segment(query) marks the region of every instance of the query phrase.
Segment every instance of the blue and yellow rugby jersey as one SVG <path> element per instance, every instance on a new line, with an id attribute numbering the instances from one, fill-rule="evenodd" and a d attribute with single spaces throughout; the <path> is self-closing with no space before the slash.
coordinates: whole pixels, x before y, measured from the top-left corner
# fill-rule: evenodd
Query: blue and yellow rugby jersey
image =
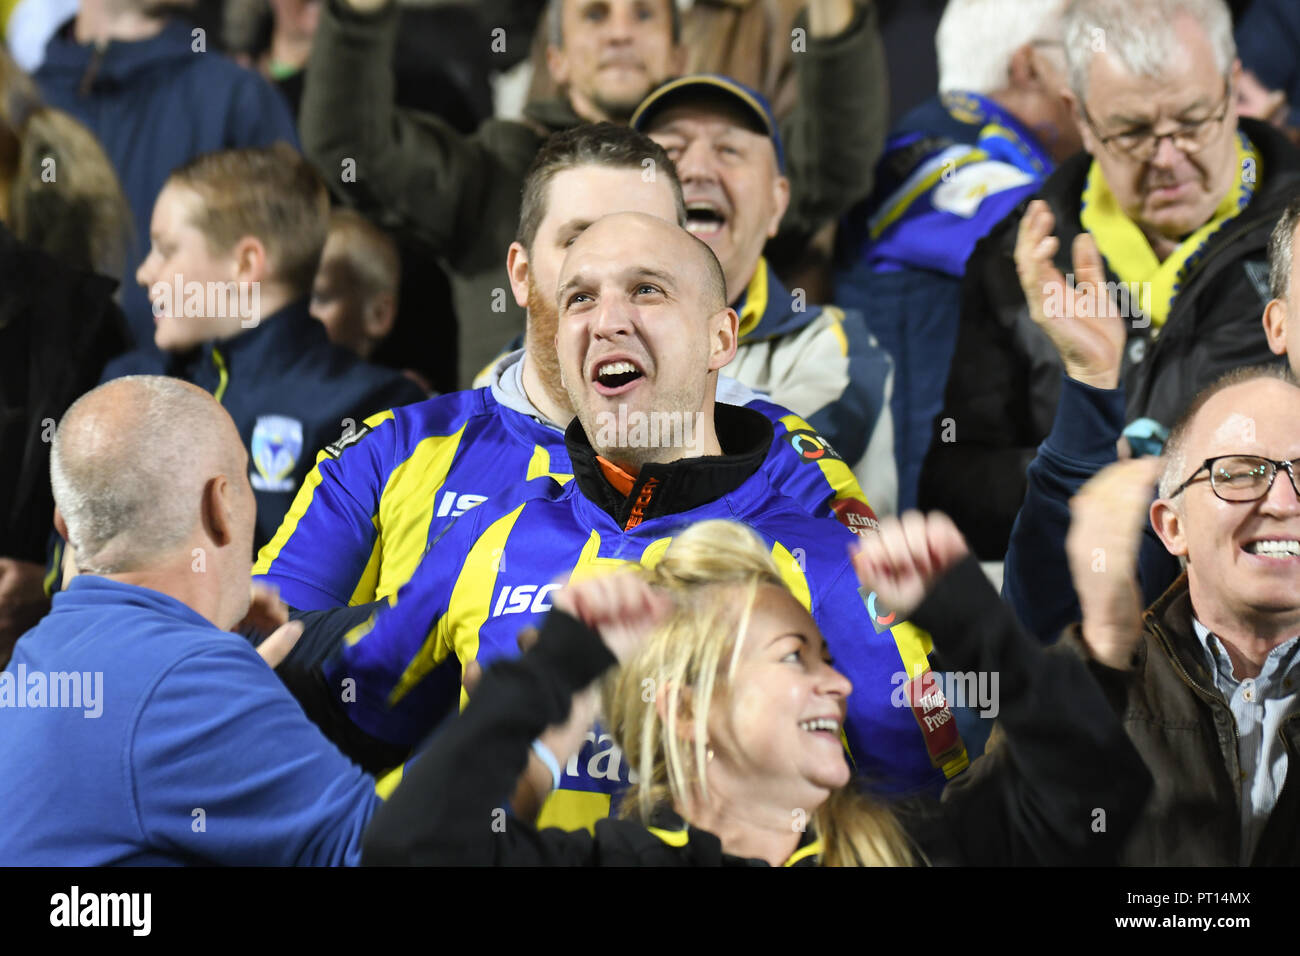
<path id="1" fill-rule="evenodd" d="M 543 476 L 565 484 L 573 475 L 562 429 L 548 425 L 524 398 L 518 370 L 522 352 L 504 358 L 492 386 L 454 393 L 373 415 L 356 433 L 320 451 L 278 531 L 260 552 L 252 575 L 277 587 L 286 603 L 303 611 L 362 604 L 391 597 L 409 580 L 433 537 L 449 520 L 518 484 Z M 752 406 L 773 423 L 777 434 L 765 466 L 773 485 L 814 514 L 835 514 L 854 530 L 874 526 L 874 516 L 848 466 L 807 422 L 732 380 L 719 379 L 719 401 Z"/>
<path id="2" fill-rule="evenodd" d="M 352 723 L 374 738 L 401 747 L 415 747 L 446 712 L 445 686 L 430 677 L 453 658 L 486 666 L 498 658 L 517 654 L 520 629 L 537 625 L 550 606 L 550 595 L 566 575 L 578 580 L 632 563 L 657 563 L 678 530 L 701 519 L 726 518 L 748 524 L 766 541 L 789 587 L 818 623 L 838 668 L 854 683 L 844 734 L 859 773 L 882 792 L 935 791 L 967 765 L 965 751 L 952 728 L 949 749 L 933 758 L 917 716 L 899 700 L 898 687 L 928 669 L 929 638 L 905 622 L 889 624 L 869 610 L 847 555 L 852 534 L 833 520 L 813 517 L 773 487 L 759 461 L 768 448 L 761 443 L 748 477 L 723 494 L 684 510 L 656 513 L 651 506 L 659 492 L 692 496 L 692 462 L 706 462 L 698 471 L 727 467 L 733 456 L 646 466 L 625 502 L 621 519 L 597 502 L 602 492 L 591 461 L 579 461 L 579 481 L 563 485 L 542 479 L 476 509 L 449 526 L 396 599 L 347 635 L 340 654 L 326 669 L 327 686 L 353 688 L 342 705 Z M 564 766 L 561 787 L 544 809 L 541 825 L 584 826 L 609 813 L 611 800 L 629 783 L 629 770 L 612 738 L 597 727 L 590 731 L 583 749 Z M 755 414 L 719 405 L 718 420 L 742 415 L 766 428 Z M 568 433 L 582 435 L 576 422 Z"/>

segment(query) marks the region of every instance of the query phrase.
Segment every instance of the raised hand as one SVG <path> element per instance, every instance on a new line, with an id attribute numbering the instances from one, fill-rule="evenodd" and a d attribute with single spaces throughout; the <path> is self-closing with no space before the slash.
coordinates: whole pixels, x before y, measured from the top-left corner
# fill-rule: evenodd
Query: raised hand
<path id="1" fill-rule="evenodd" d="M 553 606 L 571 615 L 598 632 L 620 664 L 625 663 L 639 648 L 644 639 L 658 622 L 666 617 L 673 605 L 668 595 L 655 591 L 638 573 L 629 570 L 587 579 L 575 584 L 569 584 L 554 594 L 552 600 Z"/>
<path id="2" fill-rule="evenodd" d="M 1049 337 L 1061 357 L 1068 376 L 1097 388 L 1117 388 L 1127 333 L 1125 321 L 1107 289 L 1104 264 L 1091 235 L 1085 232 L 1075 238 L 1072 249 L 1074 284 L 1069 283 L 1052 261 L 1059 248 L 1059 239 L 1051 233 L 1055 224 L 1053 214 L 1045 201 L 1032 201 L 1020 223 L 1014 253 L 1016 268 L 1032 319 Z"/>
<path id="3" fill-rule="evenodd" d="M 920 604 L 937 579 L 966 555 L 969 549 L 961 533 L 943 512 L 922 513 L 910 510 L 901 516 L 882 519 L 878 532 L 860 537 L 851 557 L 862 587 L 877 594 L 883 603 L 901 618 L 908 617 Z"/>
<path id="4" fill-rule="evenodd" d="M 1147 522 L 1152 493 L 1162 462 L 1158 458 L 1142 458 L 1109 465 L 1086 483 L 1070 501 L 1071 523 L 1065 546 L 1083 617 L 1082 626 L 1083 638 L 1092 657 L 1116 669 L 1127 667 L 1141 632 L 1142 604 L 1135 577 L 1142 534 Z"/>

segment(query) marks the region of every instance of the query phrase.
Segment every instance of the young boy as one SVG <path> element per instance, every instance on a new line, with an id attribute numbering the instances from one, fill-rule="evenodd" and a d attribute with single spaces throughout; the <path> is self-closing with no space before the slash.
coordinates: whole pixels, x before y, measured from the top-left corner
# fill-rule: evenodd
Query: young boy
<path id="1" fill-rule="evenodd" d="M 233 417 L 250 454 L 250 479 L 257 498 L 256 548 L 272 537 L 321 448 L 349 438 L 372 413 L 425 398 L 418 387 L 395 371 L 372 366 L 329 342 L 324 328 L 308 311 L 309 298 L 329 227 L 327 190 L 315 170 L 292 148 L 280 143 L 267 148 L 220 151 L 202 156 L 172 172 L 154 206 L 150 230 L 151 250 L 135 276 L 148 293 L 155 320 L 154 342 L 163 355 L 141 348 L 117 359 L 105 370 L 105 380 L 131 374 L 167 374 L 208 389 Z"/>

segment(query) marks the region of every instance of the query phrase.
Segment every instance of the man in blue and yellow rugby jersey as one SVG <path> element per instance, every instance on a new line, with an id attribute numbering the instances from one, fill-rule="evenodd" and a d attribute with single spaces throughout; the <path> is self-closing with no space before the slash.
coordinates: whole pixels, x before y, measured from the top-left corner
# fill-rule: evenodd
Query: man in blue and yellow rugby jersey
<path id="1" fill-rule="evenodd" d="M 262 550 L 253 574 L 278 587 L 285 602 L 304 610 L 363 604 L 392 596 L 409 579 L 436 533 L 447 521 L 520 482 L 545 475 L 565 483 L 573 475 L 562 431 L 574 413 L 562 386 L 554 348 L 556 320 L 553 292 L 565 249 L 588 224 L 609 213 L 634 209 L 678 224 L 686 221 L 681 191 L 672 162 L 656 144 L 626 127 L 603 124 L 556 134 L 541 151 L 525 185 L 518 240 L 509 247 L 507 266 L 516 300 L 529 307 L 525 348 L 496 364 L 489 387 L 451 394 L 371 416 L 357 432 L 321 452 L 277 534 Z M 813 513 L 836 514 L 853 529 L 872 527 L 875 518 L 848 466 L 806 421 L 726 378 L 719 385 L 720 400 L 756 408 L 771 420 L 779 434 L 765 467 L 773 484 Z"/>
<path id="2" fill-rule="evenodd" d="M 577 414 L 564 436 L 575 479 L 562 486 L 546 479 L 477 507 L 446 529 L 395 601 L 381 605 L 346 635 L 341 652 L 322 669 L 308 711 L 341 716 L 379 747 L 413 749 L 442 717 L 448 706 L 446 672 L 456 661 L 481 666 L 517 651 L 517 634 L 545 613 L 558 578 L 581 578 L 630 563 L 655 562 L 681 527 L 706 518 L 726 517 L 749 524 L 767 541 L 792 590 L 814 615 L 840 670 L 854 683 L 844 733 L 859 775 L 881 792 L 935 791 L 968 762 L 947 706 L 911 692 L 928 669 L 929 639 L 909 625 L 867 612 L 872 600 L 860 593 L 848 555 L 850 533 L 828 517 L 814 517 L 771 485 L 765 464 L 774 440 L 771 421 L 753 410 L 715 402 L 719 371 L 736 353 L 738 316 L 726 303 L 723 269 L 706 245 L 672 223 L 641 213 L 619 213 L 595 222 L 573 243 L 560 275 L 556 340 L 562 375 Z M 611 801 L 629 781 L 628 769 L 610 736 L 595 727 L 580 754 L 552 772 L 560 790 L 542 809 L 542 825 L 584 826 L 610 811 Z"/>

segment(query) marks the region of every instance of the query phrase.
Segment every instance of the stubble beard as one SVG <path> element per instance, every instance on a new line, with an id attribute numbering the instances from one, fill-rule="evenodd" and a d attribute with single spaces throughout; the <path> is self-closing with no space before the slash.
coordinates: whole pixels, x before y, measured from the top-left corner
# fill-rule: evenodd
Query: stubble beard
<path id="1" fill-rule="evenodd" d="M 573 402 L 564 387 L 555 340 L 558 324 L 558 312 L 556 306 L 542 294 L 530 272 L 528 279 L 528 317 L 525 340 L 526 355 L 536 369 L 547 397 L 550 401 L 569 412 L 573 412 Z M 566 421 L 556 423 L 562 426 L 568 425 Z"/>

